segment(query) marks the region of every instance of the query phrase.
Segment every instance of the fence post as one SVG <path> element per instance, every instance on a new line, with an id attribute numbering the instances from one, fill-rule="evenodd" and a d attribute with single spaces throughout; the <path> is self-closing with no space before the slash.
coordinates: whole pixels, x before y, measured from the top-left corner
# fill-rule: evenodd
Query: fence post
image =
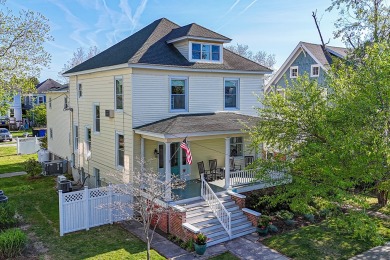
<path id="1" fill-rule="evenodd" d="M 84 204 L 85 220 L 85 226 L 86 230 L 89 230 L 89 222 L 90 224 L 89 215 L 89 193 L 88 186 L 84 186 Z"/>
<path id="2" fill-rule="evenodd" d="M 17 145 L 17 153 L 19 156 L 20 152 L 20 144 L 19 137 L 16 137 Z"/>
<path id="3" fill-rule="evenodd" d="M 63 236 L 64 234 L 64 227 L 63 229 L 64 225 L 63 220 L 64 220 L 63 213 L 64 212 L 63 209 L 63 195 L 62 190 L 59 190 L 59 207 L 60 223 L 60 236 Z"/>
<path id="4" fill-rule="evenodd" d="M 108 207 L 109 211 L 109 223 L 112 224 L 113 224 L 113 219 L 112 215 L 114 214 L 112 214 L 113 208 L 113 192 L 111 183 L 110 183 L 108 188 L 109 194 L 109 203 Z"/>

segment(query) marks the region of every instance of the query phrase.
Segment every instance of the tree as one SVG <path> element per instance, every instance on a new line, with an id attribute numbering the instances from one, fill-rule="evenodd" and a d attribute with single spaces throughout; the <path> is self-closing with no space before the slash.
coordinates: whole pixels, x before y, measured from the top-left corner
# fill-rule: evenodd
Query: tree
<path id="1" fill-rule="evenodd" d="M 375 42 L 377 43 L 383 41 L 390 42 L 390 6 L 388 1 L 384 0 L 363 0 L 359 1 L 353 0 L 332 0 L 332 5 L 326 9 L 331 12 L 334 9 L 340 10 L 339 11 L 340 16 L 335 23 L 337 29 L 333 34 L 337 38 L 341 37 L 346 44 L 355 49 L 361 47 L 370 42 Z"/>
<path id="2" fill-rule="evenodd" d="M 249 59 L 269 68 L 274 68 L 272 67 L 276 64 L 275 55 L 276 54 L 267 54 L 266 52 L 262 51 L 258 51 L 257 53 L 253 54 L 253 52 L 249 50 L 249 45 L 237 44 L 236 46 L 232 45 L 226 47 L 226 50 L 227 49 L 239 55 Z"/>
<path id="3" fill-rule="evenodd" d="M 95 56 L 100 52 L 96 46 L 94 46 L 89 48 L 88 52 L 82 47 L 78 48 L 73 54 L 73 57 L 69 60 L 67 62 L 63 67 L 61 71 L 58 73 L 61 78 L 65 81 L 67 82 L 69 78 L 62 76 L 63 73 L 72 68 L 91 58 Z"/>
<path id="4" fill-rule="evenodd" d="M 47 20 L 42 14 L 31 11 L 22 10 L 18 15 L 14 15 L 5 5 L 6 0 L 0 1 L 0 114 L 5 114 L 9 107 L 9 103 L 17 92 L 26 93 L 31 92 L 35 87 L 33 79 L 39 77 L 40 72 L 43 67 L 48 67 L 51 57 L 49 53 L 44 50 L 43 42 L 53 40 L 49 34 L 50 28 Z"/>
<path id="5" fill-rule="evenodd" d="M 174 178 L 168 181 L 162 181 L 159 173 L 151 169 L 145 169 L 142 171 L 136 171 L 130 176 L 129 172 L 119 173 L 113 175 L 117 182 L 121 183 L 126 179 L 131 178 L 131 181 L 126 181 L 122 186 L 118 185 L 117 187 L 121 193 L 133 197 L 133 203 L 122 203 L 118 202 L 111 205 L 101 205 L 111 207 L 115 209 L 126 218 L 133 218 L 142 224 L 145 237 L 147 244 L 147 259 L 150 259 L 150 255 L 151 243 L 153 239 L 155 231 L 163 215 L 168 214 L 169 210 L 169 207 L 167 203 L 163 201 L 166 195 L 169 194 L 172 188 L 184 188 L 185 182 L 183 182 Z M 171 195 L 172 200 L 176 200 L 176 196 Z M 145 162 L 141 160 L 139 163 L 145 165 Z"/>
<path id="6" fill-rule="evenodd" d="M 390 175 L 389 167 L 390 163 L 390 77 L 390 47 L 388 43 L 374 44 L 365 48 L 366 55 L 359 64 L 351 64 L 343 61 L 337 62 L 329 73 L 328 88 L 321 86 L 307 75 L 299 77 L 286 88 L 284 97 L 276 93 L 272 93 L 264 98 L 263 107 L 258 109 L 261 120 L 250 132 L 254 146 L 265 143 L 280 150 L 288 159 L 284 161 L 276 156 L 274 161 L 257 160 L 257 165 L 263 169 L 259 174 L 259 179 L 272 167 L 279 166 L 287 169 L 293 180 L 291 184 L 276 188 L 277 195 L 263 198 L 273 204 L 287 202 L 292 210 L 304 213 L 311 211 L 313 198 L 323 198 L 334 203 L 343 204 L 349 199 L 357 200 L 350 191 L 358 186 L 364 192 L 370 192 L 373 184 L 378 194 L 378 202 L 382 205 L 386 204 Z"/>
<path id="7" fill-rule="evenodd" d="M 31 109 L 27 111 L 27 115 L 29 119 L 30 120 L 34 122 L 34 125 L 39 126 L 46 126 L 46 104 L 42 104 L 44 103 L 37 105 L 36 105 Z"/>

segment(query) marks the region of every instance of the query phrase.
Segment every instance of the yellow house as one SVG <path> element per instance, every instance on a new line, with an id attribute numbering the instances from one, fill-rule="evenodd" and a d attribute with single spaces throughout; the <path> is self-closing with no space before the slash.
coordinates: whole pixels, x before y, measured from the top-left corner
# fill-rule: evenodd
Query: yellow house
<path id="1" fill-rule="evenodd" d="M 196 24 L 190 24 L 182 27 L 162 17 L 127 38 L 63 74 L 70 78 L 69 90 L 72 124 L 71 144 L 75 178 L 89 176 L 92 181 L 89 186 L 102 185 L 111 181 L 109 175 L 117 171 L 125 171 L 132 172 L 140 169 L 139 159 L 144 158 L 147 163 L 141 167 L 153 168 L 161 173 L 162 178 L 168 179 L 174 175 L 186 180 L 199 179 L 198 162 L 204 162 L 205 168 L 209 169 L 209 160 L 217 159 L 218 168 L 225 168 L 225 173 L 230 170 L 230 158 L 234 155 L 234 163 L 243 170 L 245 156 L 257 157 L 258 153 L 249 149 L 247 136 L 241 131 L 244 123 L 253 124 L 256 119 L 255 107 L 259 107 L 258 97 L 262 95 L 265 74 L 271 70 L 223 48 L 231 39 Z M 193 165 L 188 165 L 185 160 L 185 152 L 178 147 L 186 136 L 193 158 Z M 221 186 L 227 188 L 231 185 L 227 179 Z"/>

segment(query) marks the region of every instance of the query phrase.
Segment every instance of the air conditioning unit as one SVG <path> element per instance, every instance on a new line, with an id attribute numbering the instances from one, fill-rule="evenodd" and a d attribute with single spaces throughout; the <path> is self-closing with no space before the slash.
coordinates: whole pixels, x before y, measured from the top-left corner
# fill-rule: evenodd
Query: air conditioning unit
<path id="1" fill-rule="evenodd" d="M 57 181 L 59 184 L 59 182 L 67 180 L 65 176 L 64 175 L 61 175 L 57 176 Z"/>
<path id="2" fill-rule="evenodd" d="M 62 180 L 57 183 L 57 188 L 58 190 L 62 190 L 63 193 L 66 193 L 72 191 L 72 185 L 70 180 Z"/>
<path id="3" fill-rule="evenodd" d="M 114 118 L 114 110 L 105 110 L 105 116 L 110 118 Z"/>
<path id="4" fill-rule="evenodd" d="M 45 161 L 44 163 L 44 167 L 45 175 L 58 174 L 62 174 L 66 172 L 66 163 L 64 163 L 64 160 L 55 160 L 53 161 Z"/>

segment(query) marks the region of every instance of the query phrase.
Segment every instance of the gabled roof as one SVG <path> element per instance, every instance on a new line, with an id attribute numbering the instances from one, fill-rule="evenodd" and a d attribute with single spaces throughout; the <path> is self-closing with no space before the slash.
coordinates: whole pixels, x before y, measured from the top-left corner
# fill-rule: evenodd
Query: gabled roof
<path id="1" fill-rule="evenodd" d="M 296 47 L 283 64 L 272 79 L 270 81 L 265 88 L 265 92 L 267 92 L 270 86 L 278 82 L 302 50 L 303 51 L 312 57 L 320 66 L 324 71 L 327 71 L 329 67 L 332 63 L 332 59 L 336 57 L 341 58 L 345 58 L 348 54 L 348 48 L 330 46 L 326 46 L 323 49 L 323 45 L 304 42 L 299 42 Z"/>
<path id="2" fill-rule="evenodd" d="M 170 34 L 167 37 L 167 42 L 170 43 L 184 39 L 206 39 L 218 41 L 223 42 L 229 42 L 232 40 L 231 39 L 215 32 L 210 30 L 195 23 L 191 23 L 191 24 L 172 30 Z"/>
<path id="3" fill-rule="evenodd" d="M 198 136 L 206 133 L 211 134 L 236 133 L 240 133 L 247 126 L 255 126 L 259 119 L 260 118 L 251 116 L 228 112 L 218 112 L 220 113 L 198 114 L 184 114 L 157 121 L 149 124 L 137 127 L 134 129 L 136 133 L 141 133 L 158 136 L 166 138 L 170 138 L 190 136 Z"/>
<path id="4" fill-rule="evenodd" d="M 155 21 L 134 34 L 109 48 L 86 61 L 65 72 L 64 75 L 100 68 L 117 65 L 126 65 L 130 67 L 137 65 L 145 65 L 171 67 L 191 69 L 224 70 L 232 70 L 247 71 L 259 73 L 270 73 L 270 69 L 224 49 L 223 58 L 223 63 L 210 63 L 190 62 L 171 44 L 167 43 L 168 38 L 171 38 L 173 34 L 180 34 L 177 32 L 186 31 L 192 34 L 199 34 L 203 32 L 205 36 L 224 37 L 207 29 L 197 25 L 192 24 L 186 28 L 181 27 L 165 18 L 163 18 Z"/>
<path id="5" fill-rule="evenodd" d="M 50 79 L 48 79 L 42 82 L 37 85 L 36 86 L 37 93 L 40 94 L 48 91 L 49 90 L 58 89 L 63 87 L 63 85 L 54 80 Z"/>

